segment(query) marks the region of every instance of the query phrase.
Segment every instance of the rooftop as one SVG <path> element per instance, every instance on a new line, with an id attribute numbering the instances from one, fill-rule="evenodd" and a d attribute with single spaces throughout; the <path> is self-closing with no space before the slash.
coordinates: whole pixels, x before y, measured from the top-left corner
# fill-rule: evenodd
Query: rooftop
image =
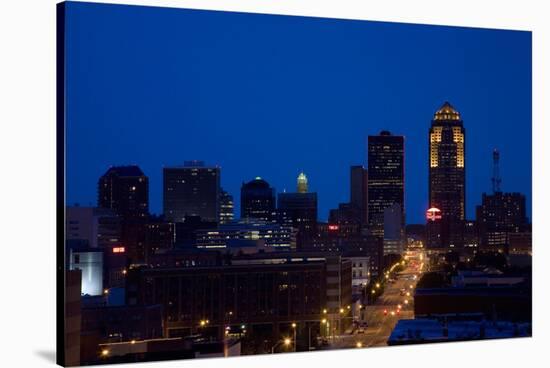
<path id="1" fill-rule="evenodd" d="M 126 177 L 137 176 L 144 176 L 144 174 L 142 170 L 136 165 L 130 165 L 126 166 L 111 166 L 104 175 L 105 176 L 110 175 L 114 175 Z"/>
<path id="2" fill-rule="evenodd" d="M 531 336 L 531 323 L 515 323 L 504 321 L 489 322 L 487 321 L 458 321 L 446 322 L 435 319 L 407 319 L 405 320 L 399 320 L 392 332 L 388 340 L 388 345 L 428 342 L 461 341 L 468 340 L 521 337 L 526 337 Z"/>
<path id="3" fill-rule="evenodd" d="M 457 121 L 461 120 L 461 117 L 459 112 L 447 101 L 445 101 L 443 105 L 441 107 L 434 115 L 434 120 L 437 121 Z"/>

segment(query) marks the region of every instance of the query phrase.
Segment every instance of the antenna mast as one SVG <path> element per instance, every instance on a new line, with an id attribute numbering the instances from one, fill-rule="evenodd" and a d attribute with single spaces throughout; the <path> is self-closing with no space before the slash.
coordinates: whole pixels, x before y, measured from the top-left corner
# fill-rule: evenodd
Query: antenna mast
<path id="1" fill-rule="evenodd" d="M 501 181 L 499 165 L 500 155 L 498 149 L 494 149 L 493 152 L 493 170 L 492 185 L 493 193 L 497 193 L 501 192 L 501 186 L 500 188 Z"/>

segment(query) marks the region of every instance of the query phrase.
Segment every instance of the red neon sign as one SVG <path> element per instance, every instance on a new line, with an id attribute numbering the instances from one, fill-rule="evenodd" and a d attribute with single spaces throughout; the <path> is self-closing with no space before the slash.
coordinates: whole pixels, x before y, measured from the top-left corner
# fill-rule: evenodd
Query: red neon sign
<path id="1" fill-rule="evenodd" d="M 337 225 L 328 225 L 328 229 L 331 231 L 337 231 L 339 228 L 339 226 Z"/>
<path id="2" fill-rule="evenodd" d="M 441 214 L 441 210 L 437 208 L 433 207 L 429 209 L 428 209 L 426 213 L 426 216 L 427 220 L 434 221 L 438 220 L 442 218 Z"/>

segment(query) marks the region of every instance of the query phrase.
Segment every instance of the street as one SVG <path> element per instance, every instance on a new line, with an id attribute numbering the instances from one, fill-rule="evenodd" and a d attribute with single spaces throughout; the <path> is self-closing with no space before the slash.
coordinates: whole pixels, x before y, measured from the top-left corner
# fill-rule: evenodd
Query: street
<path id="1" fill-rule="evenodd" d="M 384 291 L 376 301 L 374 305 L 367 305 L 363 313 L 364 318 L 363 322 L 367 322 L 367 327 L 360 333 L 360 329 L 354 329 L 352 333 L 338 336 L 331 341 L 331 349 L 362 347 L 367 347 L 386 346 L 389 337 L 395 325 L 399 319 L 410 319 L 414 318 L 413 296 L 416 285 L 424 269 L 424 254 L 420 251 L 409 251 L 406 257 L 408 260 L 406 268 L 395 276 L 395 282 L 386 282 Z"/>

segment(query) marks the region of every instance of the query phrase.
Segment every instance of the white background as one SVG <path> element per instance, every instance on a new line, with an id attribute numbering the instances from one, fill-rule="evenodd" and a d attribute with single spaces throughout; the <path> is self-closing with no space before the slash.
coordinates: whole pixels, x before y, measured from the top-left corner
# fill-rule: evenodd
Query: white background
<path id="1" fill-rule="evenodd" d="M 47 0 L 27 1 L 0 1 L 0 317 L 0 367 L 32 367 L 53 366 L 55 359 L 55 62 L 55 1 Z M 533 129 L 533 167 L 534 288 L 534 338 L 524 339 L 355 350 L 317 353 L 283 354 L 276 357 L 263 356 L 228 359 L 216 359 L 139 364 L 139 367 L 174 367 L 178 366 L 201 367 L 331 367 L 375 365 L 382 367 L 464 367 L 498 366 L 503 367 L 548 366 L 547 352 L 550 347 L 549 288 L 549 222 L 544 212 L 549 205 L 547 166 L 550 153 L 547 143 L 550 102 L 549 80 L 550 54 L 549 10 L 544 0 L 496 1 L 427 1 L 422 0 L 350 1 L 344 0 L 322 1 L 231 0 L 173 1 L 113 1 L 109 2 L 315 16 L 528 30 L 533 31 Z"/>

